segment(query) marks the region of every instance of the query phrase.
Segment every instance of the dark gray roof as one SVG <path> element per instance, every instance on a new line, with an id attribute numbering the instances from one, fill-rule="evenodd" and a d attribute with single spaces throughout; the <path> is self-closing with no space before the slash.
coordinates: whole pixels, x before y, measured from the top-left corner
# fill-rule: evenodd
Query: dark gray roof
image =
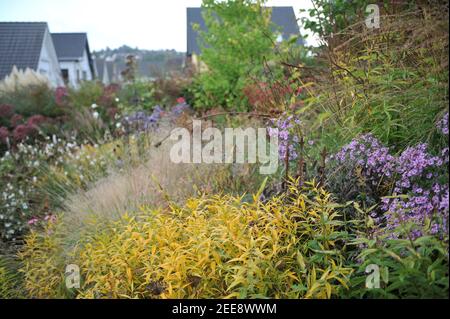
<path id="1" fill-rule="evenodd" d="M 51 33 L 56 52 L 59 60 L 76 60 L 82 57 L 87 44 L 87 37 L 86 33 Z"/>
<path id="2" fill-rule="evenodd" d="M 90 51 L 87 37 L 87 33 L 51 33 L 52 37 L 58 59 L 60 61 L 72 61 L 77 60 L 83 57 L 84 50 L 86 49 L 88 54 L 88 58 L 90 66 L 92 73 L 94 73 L 93 60 Z"/>
<path id="3" fill-rule="evenodd" d="M 277 26 L 281 28 L 283 40 L 288 40 L 292 35 L 299 36 L 300 33 L 293 7 L 285 6 L 287 7 L 267 7 L 272 10 L 271 21 Z M 194 31 L 192 25 L 194 24 L 198 24 L 201 30 L 206 30 L 206 26 L 202 14 L 202 8 L 187 8 L 187 54 L 189 55 L 193 53 L 198 54 L 201 52 L 199 42 L 197 42 L 198 32 Z M 300 45 L 304 44 L 303 40 L 299 38 L 298 43 Z"/>
<path id="4" fill-rule="evenodd" d="M 37 69 L 45 33 L 48 27 L 46 22 L 0 22 L 0 80 L 9 75 L 14 65 L 19 69 L 24 69 L 29 68 L 35 70 Z"/>

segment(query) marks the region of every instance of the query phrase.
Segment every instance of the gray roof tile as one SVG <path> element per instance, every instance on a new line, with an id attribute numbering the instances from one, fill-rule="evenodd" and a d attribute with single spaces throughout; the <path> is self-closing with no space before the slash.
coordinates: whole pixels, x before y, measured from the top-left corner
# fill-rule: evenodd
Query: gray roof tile
<path id="1" fill-rule="evenodd" d="M 94 73 L 94 64 L 89 47 L 88 41 L 86 33 L 52 33 L 52 38 L 55 48 L 56 53 L 59 61 L 75 61 L 81 59 L 83 56 L 85 48 L 88 53 L 88 57 L 90 68 L 93 75 Z"/>
<path id="2" fill-rule="evenodd" d="M 37 69 L 45 33 L 48 27 L 46 22 L 0 22 L 0 79 L 2 79 L 6 76 L 9 75 L 14 65 L 19 69 L 24 69 L 29 68 L 35 70 Z"/>
<path id="3" fill-rule="evenodd" d="M 76 60 L 82 58 L 84 50 L 87 44 L 87 33 L 51 33 L 56 52 L 59 60 Z"/>

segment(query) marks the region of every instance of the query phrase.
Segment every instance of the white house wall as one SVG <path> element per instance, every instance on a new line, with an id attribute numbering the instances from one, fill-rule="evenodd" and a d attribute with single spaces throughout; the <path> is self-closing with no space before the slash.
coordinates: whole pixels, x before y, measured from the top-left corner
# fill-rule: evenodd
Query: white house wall
<path id="1" fill-rule="evenodd" d="M 68 70 L 69 81 L 69 85 L 74 88 L 78 88 L 81 81 L 85 80 L 88 81 L 93 80 L 93 75 L 89 63 L 88 57 L 87 50 L 84 50 L 83 56 L 81 59 L 72 61 L 60 61 L 60 68 Z M 86 72 L 86 79 L 83 78 L 83 72 Z"/>
<path id="2" fill-rule="evenodd" d="M 54 87 L 64 85 L 64 83 L 61 74 L 61 69 L 60 69 L 56 53 L 50 33 L 49 33 L 48 28 L 45 33 L 42 47 L 38 64 L 37 72 L 41 74 L 46 76 Z"/>

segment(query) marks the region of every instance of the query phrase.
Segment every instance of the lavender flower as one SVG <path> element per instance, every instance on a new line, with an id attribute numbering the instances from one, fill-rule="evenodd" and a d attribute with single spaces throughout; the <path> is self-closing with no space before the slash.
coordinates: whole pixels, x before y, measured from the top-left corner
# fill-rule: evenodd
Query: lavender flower
<path id="1" fill-rule="evenodd" d="M 279 146 L 279 157 L 283 162 L 286 158 L 287 152 L 289 152 L 289 160 L 291 161 L 297 159 L 298 157 L 295 146 L 299 141 L 298 136 L 293 132 L 296 127 L 301 124 L 300 119 L 295 119 L 292 115 L 285 118 L 281 117 L 278 120 L 274 119 L 270 122 L 278 129 L 278 133 L 275 129 L 269 127 L 268 132 L 269 136 L 273 136 L 278 134 Z"/>
<path id="2" fill-rule="evenodd" d="M 394 230 L 406 222 L 412 222 L 420 227 L 411 231 L 411 236 L 414 238 L 422 235 L 422 228 L 431 219 L 429 232 L 433 234 L 444 233 L 448 234 L 448 215 L 449 211 L 448 198 L 449 187 L 448 182 L 448 170 L 446 166 L 449 161 L 449 153 L 448 148 L 443 149 L 438 157 L 427 153 L 427 144 L 420 144 L 413 147 L 409 147 L 397 157 L 389 154 L 389 149 L 381 144 L 376 138 L 369 134 L 365 134 L 353 140 L 332 157 L 339 163 L 351 163 L 362 168 L 362 172 L 369 182 L 376 184 L 383 179 L 389 179 L 394 186 L 392 195 L 396 197 L 383 198 L 380 206 L 382 217 L 376 219 L 377 222 L 386 224 L 388 229 Z M 446 176 L 446 183 L 442 183 L 442 176 Z"/>
<path id="3" fill-rule="evenodd" d="M 125 116 L 125 121 L 124 125 L 130 130 L 128 131 L 145 132 L 151 130 L 158 129 L 158 122 L 162 116 L 163 110 L 160 106 L 156 106 L 153 110 L 152 115 L 147 115 L 145 112 L 141 111 L 135 113 L 126 117 Z"/>

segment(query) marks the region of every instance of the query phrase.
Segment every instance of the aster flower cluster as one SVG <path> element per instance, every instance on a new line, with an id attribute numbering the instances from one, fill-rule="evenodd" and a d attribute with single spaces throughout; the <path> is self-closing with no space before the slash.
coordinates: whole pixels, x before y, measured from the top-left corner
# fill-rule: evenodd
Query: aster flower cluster
<path id="1" fill-rule="evenodd" d="M 388 177 L 392 177 L 395 160 L 393 156 L 389 154 L 389 148 L 385 147 L 374 137 L 370 134 L 365 134 L 353 140 L 347 145 L 342 148 L 337 154 L 331 157 L 331 158 L 335 157 L 341 163 L 348 161 L 354 162 L 361 167 L 366 178 L 370 179 L 372 183 L 376 183 L 385 176 Z"/>
<path id="2" fill-rule="evenodd" d="M 156 130 L 159 126 L 161 119 L 165 116 L 167 116 L 173 120 L 178 118 L 186 111 L 190 110 L 190 107 L 182 97 L 177 100 L 178 103 L 168 112 L 162 109 L 159 105 L 155 106 L 151 114 L 147 116 L 147 113 L 143 111 L 139 111 L 128 116 L 124 118 L 123 124 L 127 131 L 131 133 L 136 132 L 144 132 L 152 130 Z"/>
<path id="3" fill-rule="evenodd" d="M 394 195 L 405 194 L 409 195 L 407 199 L 393 198 L 387 198 L 383 199 L 382 209 L 386 212 L 385 217 L 389 228 L 395 229 L 405 221 L 411 221 L 418 225 L 425 225 L 427 220 L 432 220 L 430 234 L 436 234 L 444 232 L 448 232 L 448 215 L 449 209 L 448 198 L 449 188 L 447 179 L 446 183 L 441 183 L 442 171 L 445 171 L 448 163 L 448 155 L 446 156 L 444 151 L 441 156 L 433 156 L 427 153 L 427 144 L 420 144 L 416 146 L 407 148 L 397 159 L 395 170 L 398 177 L 395 183 Z M 414 238 L 422 235 L 420 228 L 412 231 L 412 235 Z"/>
<path id="4" fill-rule="evenodd" d="M 383 198 L 381 206 L 382 216 L 378 218 L 376 212 L 372 215 L 378 223 L 386 223 L 388 229 L 395 229 L 405 222 L 412 222 L 419 226 L 424 226 L 428 220 L 432 220 L 430 233 L 434 234 L 448 232 L 448 194 L 449 190 L 448 183 L 448 171 L 445 166 L 449 163 L 448 148 L 444 149 L 439 156 L 434 156 L 428 153 L 426 144 L 420 144 L 414 147 L 409 147 L 398 156 L 391 155 L 388 148 L 383 146 L 376 138 L 369 134 L 365 134 L 353 140 L 330 159 L 335 160 L 339 163 L 352 163 L 362 168 L 362 172 L 369 183 L 375 185 L 386 179 L 394 186 L 392 196 Z M 412 236 L 417 237 L 423 234 L 420 227 L 412 231 Z M 402 197 L 397 195 L 408 195 Z"/>
<path id="5" fill-rule="evenodd" d="M 145 132 L 151 130 L 158 129 L 158 123 L 163 113 L 163 109 L 158 105 L 153 109 L 152 114 L 148 115 L 143 111 L 139 111 L 128 116 L 124 117 L 124 125 L 127 129 L 128 132 Z"/>
<path id="6" fill-rule="evenodd" d="M 299 138 L 295 131 L 301 124 L 301 120 L 295 118 L 291 115 L 286 117 L 283 116 L 278 119 L 272 119 L 271 123 L 273 127 L 268 127 L 268 134 L 272 137 L 278 135 L 279 151 L 279 157 L 283 162 L 286 158 L 287 152 L 289 152 L 289 159 L 290 161 L 294 160 L 298 158 L 298 154 L 296 150 L 296 146 L 299 142 Z M 275 126 L 278 130 L 274 129 Z"/>

